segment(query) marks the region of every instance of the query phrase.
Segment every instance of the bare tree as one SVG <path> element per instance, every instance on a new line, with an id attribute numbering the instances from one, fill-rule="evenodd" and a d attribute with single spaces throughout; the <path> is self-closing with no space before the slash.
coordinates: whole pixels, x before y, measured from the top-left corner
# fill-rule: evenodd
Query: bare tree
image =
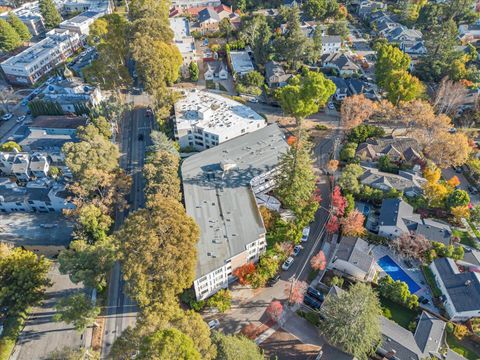
<path id="1" fill-rule="evenodd" d="M 424 236 L 419 234 L 414 234 L 404 233 L 392 241 L 390 245 L 392 249 L 402 257 L 405 258 L 416 259 L 423 260 L 431 248 L 431 243 Z"/>
<path id="2" fill-rule="evenodd" d="M 441 81 L 435 92 L 433 99 L 432 104 L 437 114 L 447 114 L 448 116 L 452 116 L 456 114 L 459 106 L 463 104 L 467 95 L 468 91 L 462 83 L 453 81 L 448 79 L 448 77 L 444 77 Z"/>

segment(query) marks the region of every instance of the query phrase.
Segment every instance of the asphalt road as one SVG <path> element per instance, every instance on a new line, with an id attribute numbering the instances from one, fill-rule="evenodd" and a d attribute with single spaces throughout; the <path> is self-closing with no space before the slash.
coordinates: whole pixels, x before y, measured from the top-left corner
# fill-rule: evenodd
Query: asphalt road
<path id="1" fill-rule="evenodd" d="M 132 188 L 129 197 L 129 209 L 116 212 L 115 228 L 118 229 L 123 223 L 128 212 L 133 211 L 144 206 L 145 202 L 144 190 L 144 181 L 142 173 L 145 152 L 150 143 L 150 134 L 153 124 L 153 117 L 147 117 L 146 110 L 144 108 L 132 110 L 125 115 L 121 122 L 119 132 L 119 143 L 122 155 L 120 160 L 120 164 L 132 177 Z M 109 281 L 108 297 L 102 347 L 101 354 L 102 358 L 106 358 L 116 338 L 129 326 L 134 326 L 136 320 L 137 308 L 135 304 L 124 292 L 125 283 L 122 277 L 120 265 L 117 261 L 112 271 Z M 143 134 L 143 141 L 138 137 Z"/>

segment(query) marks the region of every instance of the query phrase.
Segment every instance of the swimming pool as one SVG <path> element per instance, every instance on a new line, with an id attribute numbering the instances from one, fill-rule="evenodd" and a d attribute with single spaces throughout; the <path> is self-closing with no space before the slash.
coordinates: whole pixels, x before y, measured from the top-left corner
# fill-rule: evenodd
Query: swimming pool
<path id="1" fill-rule="evenodd" d="M 394 281 L 399 280 L 407 284 L 411 294 L 413 294 L 420 290 L 421 288 L 404 270 L 395 263 L 393 259 L 387 255 L 377 260 L 377 263 Z"/>

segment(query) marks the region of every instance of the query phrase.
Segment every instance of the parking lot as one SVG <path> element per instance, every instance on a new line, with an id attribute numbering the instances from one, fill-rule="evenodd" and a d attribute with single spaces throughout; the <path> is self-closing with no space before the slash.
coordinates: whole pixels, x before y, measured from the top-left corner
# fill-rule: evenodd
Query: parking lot
<path id="1" fill-rule="evenodd" d="M 0 240 L 12 243 L 16 246 L 23 246 L 28 249 L 48 256 L 54 256 L 70 242 L 73 224 L 61 214 L 55 213 L 10 213 L 0 215 Z"/>

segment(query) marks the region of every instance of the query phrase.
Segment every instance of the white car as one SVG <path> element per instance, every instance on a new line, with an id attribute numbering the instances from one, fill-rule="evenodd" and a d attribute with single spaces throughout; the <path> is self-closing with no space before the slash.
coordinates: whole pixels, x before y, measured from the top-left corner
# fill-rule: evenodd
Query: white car
<path id="1" fill-rule="evenodd" d="M 301 245 L 296 245 L 293 250 L 293 256 L 297 256 L 303 248 Z"/>
<path id="2" fill-rule="evenodd" d="M 260 101 L 256 98 L 250 98 L 249 97 L 248 102 L 253 103 L 257 103 Z"/>
<path id="3" fill-rule="evenodd" d="M 282 269 L 286 271 L 287 270 L 290 268 L 294 260 L 294 258 L 293 257 L 289 257 L 282 265 Z"/>
<path id="4" fill-rule="evenodd" d="M 211 330 L 219 327 L 220 324 L 218 319 L 215 319 L 208 322 L 208 325 Z"/>
<path id="5" fill-rule="evenodd" d="M 26 117 L 27 116 L 23 115 L 19 117 L 18 117 L 16 121 L 18 123 L 20 123 L 24 121 Z"/>
<path id="6" fill-rule="evenodd" d="M 6 121 L 10 120 L 13 116 L 13 114 L 9 113 L 6 114 L 2 116 L 2 120 Z"/>
<path id="7" fill-rule="evenodd" d="M 335 110 L 335 107 L 333 103 L 331 102 L 329 102 L 328 105 L 328 109 L 333 110 Z"/>
<path id="8" fill-rule="evenodd" d="M 310 227 L 308 226 L 304 228 L 302 232 L 302 236 L 301 241 L 304 242 L 308 241 L 308 239 L 310 231 Z"/>

